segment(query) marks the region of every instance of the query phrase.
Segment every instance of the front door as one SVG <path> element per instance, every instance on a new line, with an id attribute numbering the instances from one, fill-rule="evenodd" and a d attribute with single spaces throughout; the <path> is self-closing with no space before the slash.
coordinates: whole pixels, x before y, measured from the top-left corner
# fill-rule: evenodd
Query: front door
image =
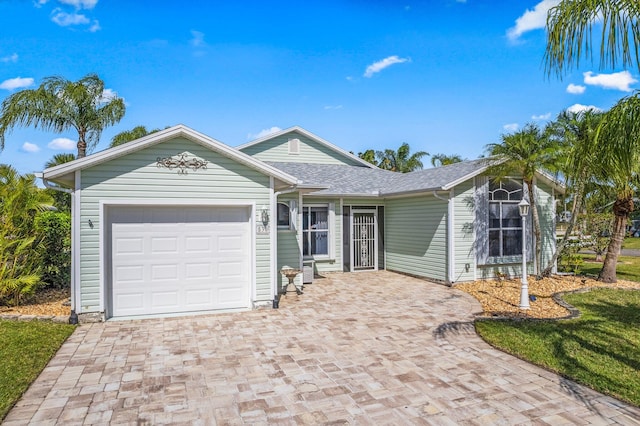
<path id="1" fill-rule="evenodd" d="M 378 266 L 378 260 L 377 256 L 378 252 L 377 241 L 377 214 L 375 210 L 353 210 L 352 211 L 351 253 L 351 271 L 373 270 L 377 270 Z"/>

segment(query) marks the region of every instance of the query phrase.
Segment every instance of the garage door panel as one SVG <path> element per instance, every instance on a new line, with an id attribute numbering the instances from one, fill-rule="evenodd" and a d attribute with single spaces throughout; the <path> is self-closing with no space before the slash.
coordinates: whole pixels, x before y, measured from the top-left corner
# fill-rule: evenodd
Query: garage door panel
<path id="1" fill-rule="evenodd" d="M 185 275 L 187 279 L 200 279 L 204 278 L 209 279 L 213 279 L 213 266 L 211 262 L 204 262 L 202 263 L 189 263 L 185 264 Z"/>
<path id="2" fill-rule="evenodd" d="M 155 314 L 248 307 L 249 301 L 251 253 L 249 220 L 250 209 L 243 207 L 118 207 L 110 211 L 112 250 L 112 315 L 117 316 Z"/>
<path id="3" fill-rule="evenodd" d="M 179 264 L 151 264 L 150 267 L 150 276 L 153 281 L 160 280 L 178 280 L 179 276 Z"/>

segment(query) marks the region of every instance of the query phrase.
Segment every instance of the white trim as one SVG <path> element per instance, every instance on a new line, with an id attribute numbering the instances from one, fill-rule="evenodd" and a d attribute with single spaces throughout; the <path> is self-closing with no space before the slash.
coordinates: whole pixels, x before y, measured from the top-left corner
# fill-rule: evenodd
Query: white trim
<path id="1" fill-rule="evenodd" d="M 339 202 L 340 229 L 341 240 L 340 243 L 340 255 L 339 259 L 341 270 L 344 270 L 344 237 L 345 239 L 344 230 L 344 199 L 340 197 Z"/>
<path id="2" fill-rule="evenodd" d="M 454 209 L 455 192 L 453 188 L 449 191 L 448 210 L 448 215 L 447 232 L 449 259 L 449 266 L 448 270 L 449 278 L 449 283 L 454 283 L 456 274 L 455 247 L 455 207 Z"/>
<path id="3" fill-rule="evenodd" d="M 473 250 L 474 250 L 472 258 L 473 260 L 473 278 L 476 282 L 478 278 L 478 257 L 476 251 L 478 250 L 477 243 L 477 231 L 476 233 L 477 226 L 472 226 L 472 232 Z M 475 195 L 477 190 L 478 190 L 477 185 L 477 175 L 473 179 L 473 186 L 474 200 L 476 199 Z M 477 220 L 477 207 L 474 202 L 473 220 Z"/>
<path id="4" fill-rule="evenodd" d="M 71 281 L 72 296 L 71 307 L 77 314 L 82 313 L 81 287 L 80 252 L 81 254 L 80 241 L 81 213 L 81 172 L 77 170 L 74 174 L 74 191 L 72 195 L 72 251 L 71 268 L 72 272 Z"/>
<path id="5" fill-rule="evenodd" d="M 353 228 L 354 224 L 353 215 L 357 213 L 366 214 L 373 214 L 374 218 L 374 271 L 379 270 L 379 237 L 378 210 L 378 206 L 373 206 L 373 209 L 363 208 L 363 206 L 356 206 L 350 205 L 350 214 L 349 216 L 350 220 L 349 229 L 350 237 L 349 235 L 350 265 L 350 272 L 359 272 L 372 271 L 370 269 L 359 271 L 354 271 L 354 262 L 355 254 L 353 248 Z"/>
<path id="6" fill-rule="evenodd" d="M 295 184 L 299 181 L 294 177 L 255 158 L 241 152 L 223 143 L 183 125 L 178 125 L 173 127 L 151 134 L 137 140 L 112 148 L 107 149 L 98 153 L 50 168 L 43 171 L 43 176 L 50 180 L 62 177 L 77 170 L 87 168 L 123 156 L 177 137 L 183 137 L 212 150 L 239 163 L 261 172 L 267 175 L 275 177 L 288 184 Z"/>
<path id="7" fill-rule="evenodd" d="M 377 167 L 363 160 L 357 156 L 348 152 L 310 132 L 298 126 L 295 126 L 267 135 L 236 147 L 239 152 L 247 148 L 271 139 L 279 137 L 292 132 L 296 132 L 330 149 L 331 150 L 340 154 L 370 168 L 377 168 Z"/>
<path id="8" fill-rule="evenodd" d="M 270 230 L 270 276 L 272 277 L 270 298 L 273 300 L 277 292 L 276 266 L 277 258 L 277 244 L 278 222 L 277 214 L 278 208 L 277 196 L 274 190 L 275 181 L 272 175 L 269 179 L 270 187 L 269 192 L 270 192 L 269 196 L 271 209 Z"/>
<path id="9" fill-rule="evenodd" d="M 249 299 L 246 306 L 247 309 L 251 309 L 257 298 L 257 280 L 256 273 L 257 269 L 256 226 L 256 218 L 257 210 L 255 201 L 248 202 L 241 200 L 212 200 L 190 199 L 176 199 L 170 200 L 164 199 L 130 199 L 121 198 L 117 199 L 103 199 L 98 202 L 99 206 L 100 228 L 99 237 L 100 257 L 99 261 L 100 279 L 100 311 L 106 314 L 104 301 L 106 297 L 107 287 L 107 278 L 105 274 L 108 254 L 104 250 L 106 243 L 106 238 L 111 236 L 107 229 L 108 223 L 104 219 L 106 218 L 105 209 L 111 206 L 129 206 L 133 207 L 153 205 L 160 206 L 224 206 L 245 207 L 250 209 L 249 218 L 251 252 L 250 271 L 250 280 Z"/>
<path id="10" fill-rule="evenodd" d="M 304 226 L 303 221 L 303 209 L 304 211 L 303 197 L 301 192 L 299 192 L 299 199 L 297 217 L 296 224 L 297 222 L 297 231 L 296 229 L 298 239 L 299 257 L 299 270 L 303 270 L 303 256 L 304 258 L 303 252 L 304 250 L 303 245 L 304 241 L 303 236 L 303 230 Z"/>

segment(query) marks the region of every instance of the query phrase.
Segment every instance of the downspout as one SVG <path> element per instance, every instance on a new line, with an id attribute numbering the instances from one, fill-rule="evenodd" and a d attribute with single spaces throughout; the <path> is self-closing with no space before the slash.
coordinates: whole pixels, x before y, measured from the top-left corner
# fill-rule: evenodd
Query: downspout
<path id="1" fill-rule="evenodd" d="M 454 226 L 453 219 L 454 221 L 453 206 L 453 189 L 448 192 L 449 197 L 447 198 L 440 196 L 435 189 L 433 192 L 434 197 L 442 201 L 447 202 L 447 254 L 448 258 L 447 267 L 447 281 L 450 285 L 453 284 L 455 272 L 455 265 L 454 258 L 455 254 L 454 237 Z"/>
<path id="2" fill-rule="evenodd" d="M 273 303 L 273 308 L 277 308 L 279 305 L 278 282 L 277 276 L 279 271 L 277 269 L 277 250 L 278 246 L 277 229 L 277 201 L 279 196 L 285 194 L 291 193 L 296 191 L 299 189 L 295 186 L 282 191 L 273 192 L 272 206 L 272 223 L 275 218 L 276 225 L 272 232 L 272 238 L 274 242 L 273 247 L 274 252 L 273 259 L 275 260 L 273 263 L 274 271 L 272 288 L 272 292 L 274 296 Z"/>
<path id="3" fill-rule="evenodd" d="M 75 198 L 75 191 L 68 188 L 66 188 L 56 185 L 52 185 L 49 181 L 44 178 L 43 173 L 34 173 L 35 177 L 41 179 L 43 183 L 46 188 L 65 193 L 71 194 L 72 198 Z M 71 304 L 71 308 L 69 320 L 69 324 L 78 325 L 78 316 L 76 312 L 76 302 L 75 289 L 71 288 L 70 294 Z M 75 271 L 71 270 L 71 279 L 74 280 Z M 75 233 L 73 224 L 74 222 L 72 214 L 72 234 Z M 72 257 L 74 247 L 72 246 Z M 74 240 L 72 236 L 72 244 Z M 72 200 L 72 205 L 75 204 Z M 72 260 L 72 264 L 74 263 Z"/>

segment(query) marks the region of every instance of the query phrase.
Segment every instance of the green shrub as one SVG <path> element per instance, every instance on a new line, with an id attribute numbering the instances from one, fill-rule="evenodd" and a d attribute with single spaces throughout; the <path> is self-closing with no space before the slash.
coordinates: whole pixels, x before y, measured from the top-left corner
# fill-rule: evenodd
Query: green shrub
<path id="1" fill-rule="evenodd" d="M 583 263 L 583 258 L 578 254 L 582 246 L 582 241 L 576 238 L 568 241 L 559 256 L 558 261 L 558 269 L 562 272 L 571 272 L 575 274 L 579 274 Z"/>
<path id="2" fill-rule="evenodd" d="M 11 240 L 0 232 L 0 301 L 10 305 L 19 305 L 21 300 L 25 296 L 32 295 L 41 284 L 40 270 L 38 264 L 38 256 L 33 256 L 34 252 L 33 248 L 34 238 L 15 239 Z"/>
<path id="3" fill-rule="evenodd" d="M 48 288 L 64 288 L 69 287 L 70 283 L 71 265 L 71 218 L 69 213 L 61 212 L 46 211 L 38 214 L 35 222 L 36 230 L 40 240 L 39 248 L 40 252 L 42 279 Z"/>

